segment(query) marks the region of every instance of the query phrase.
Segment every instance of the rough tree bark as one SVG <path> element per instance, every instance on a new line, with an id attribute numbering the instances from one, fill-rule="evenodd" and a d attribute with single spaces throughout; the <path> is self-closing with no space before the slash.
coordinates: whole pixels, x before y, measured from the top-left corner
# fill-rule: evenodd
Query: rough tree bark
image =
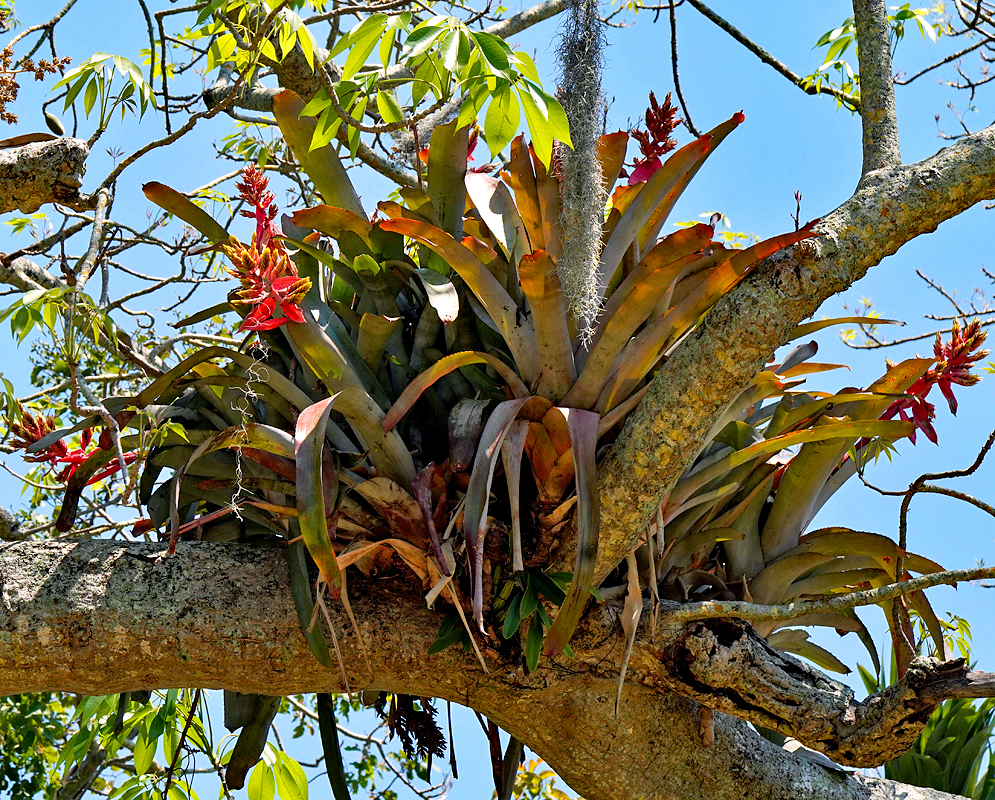
<path id="1" fill-rule="evenodd" d="M 79 194 L 89 149 L 85 141 L 72 138 L 53 138 L 48 140 L 0 150 L 0 214 L 18 210 L 24 213 L 34 213 L 42 204 L 55 202 L 80 210 L 89 207 L 86 199 Z"/>
<path id="2" fill-rule="evenodd" d="M 906 683 L 868 703 L 854 704 L 847 689 L 792 658 L 772 651 L 744 625 L 725 623 L 668 631 L 664 620 L 655 643 L 642 636 L 635 649 L 618 719 L 613 715 L 620 645 L 613 616 L 605 610 L 590 615 L 574 642 L 575 658 L 547 663 L 531 675 L 489 654 L 490 672 L 456 647 L 430 657 L 425 651 L 437 636 L 438 616 L 425 608 L 418 587 L 354 582 L 350 593 L 373 672 L 369 671 L 349 623 L 332 609 L 352 686 L 446 698 L 481 711 L 532 748 L 588 799 L 701 797 L 773 800 L 911 798 L 940 798 L 948 795 L 830 770 L 771 745 L 737 719 L 717 713 L 714 745 L 706 748 L 698 738 L 697 703 L 672 691 L 681 687 L 733 706 L 740 699 L 780 727 L 815 745 L 830 727 L 839 743 L 861 739 L 889 754 L 928 713 L 937 700 L 918 700 Z M 172 558 L 162 545 L 83 541 L 0 545 L 0 693 L 54 690 L 99 694 L 149 687 L 201 686 L 273 694 L 344 690 L 339 670 L 321 667 L 310 654 L 299 627 L 282 546 L 183 544 Z M 927 667 L 919 673 L 926 686 L 951 677 Z M 792 712 L 783 701 L 787 692 L 803 700 Z"/>

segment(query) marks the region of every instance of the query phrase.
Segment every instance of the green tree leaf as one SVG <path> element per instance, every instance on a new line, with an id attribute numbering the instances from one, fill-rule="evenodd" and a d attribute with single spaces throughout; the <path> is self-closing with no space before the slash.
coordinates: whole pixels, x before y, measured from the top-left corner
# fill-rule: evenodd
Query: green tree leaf
<path id="1" fill-rule="evenodd" d="M 517 99 L 509 83 L 502 81 L 491 98 L 484 124 L 484 134 L 493 158 L 504 149 L 517 133 L 521 116 L 521 110 Z"/>

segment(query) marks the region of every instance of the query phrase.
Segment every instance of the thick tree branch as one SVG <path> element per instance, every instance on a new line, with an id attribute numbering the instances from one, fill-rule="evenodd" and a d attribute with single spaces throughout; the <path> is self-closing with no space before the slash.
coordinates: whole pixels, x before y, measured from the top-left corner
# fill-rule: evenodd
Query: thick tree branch
<path id="1" fill-rule="evenodd" d="M 32 143 L 18 147 L 0 150 L 0 214 L 18 210 L 24 213 L 33 213 L 44 203 L 60 203 L 76 210 L 91 208 L 93 203 L 79 193 L 89 151 L 85 141 L 72 138 L 56 138 L 49 141 Z"/>
<path id="2" fill-rule="evenodd" d="M 856 193 L 817 225 L 818 236 L 773 255 L 712 309 L 701 326 L 678 348 L 662 368 L 601 467 L 602 529 L 598 574 L 604 576 L 634 546 L 655 509 L 700 450 L 703 438 L 727 405 L 757 373 L 776 348 L 788 341 L 795 325 L 813 314 L 827 298 L 851 285 L 870 269 L 916 236 L 930 232 L 979 201 L 995 197 L 995 126 L 967 137 L 921 162 L 867 174 Z"/>
<path id="3" fill-rule="evenodd" d="M 848 689 L 794 658 L 772 649 L 744 623 L 731 620 L 697 622 L 689 626 L 659 626 L 655 644 L 642 634 L 633 651 L 619 719 L 614 719 L 614 693 L 622 647 L 613 612 L 601 607 L 589 613 L 573 643 L 576 658 L 544 663 L 528 676 L 515 659 L 489 651 L 489 674 L 457 647 L 429 657 L 426 651 L 437 635 L 439 615 L 425 608 L 419 592 L 406 589 L 408 573 L 402 571 L 393 583 L 363 584 L 354 579 L 350 595 L 374 673 L 368 672 L 353 630 L 336 604 L 330 604 L 352 686 L 452 699 L 483 712 L 541 755 L 587 798 L 680 796 L 707 771 L 710 796 L 725 798 L 873 797 L 873 790 L 775 749 L 739 722 L 719 714 L 716 746 L 707 749 L 698 742 L 693 697 L 713 707 L 779 730 L 850 764 L 878 763 L 908 745 L 943 694 L 991 694 L 990 677 L 967 672 L 962 663 L 920 662 L 903 682 L 860 704 Z M 285 554 L 282 546 L 181 543 L 176 556 L 166 556 L 165 545 L 97 541 L 0 544 L 0 694 L 54 690 L 102 694 L 139 689 L 190 686 L 272 694 L 342 691 L 340 671 L 321 667 L 308 652 L 291 597 Z M 745 789 L 738 781 L 748 774 L 765 786 Z"/>
<path id="4" fill-rule="evenodd" d="M 901 165 L 890 41 L 890 31 L 885 0 L 853 0 L 854 20 L 859 48 L 858 53 L 862 109 L 861 115 L 862 127 L 863 160 L 862 175 L 867 176 L 871 171 Z"/>

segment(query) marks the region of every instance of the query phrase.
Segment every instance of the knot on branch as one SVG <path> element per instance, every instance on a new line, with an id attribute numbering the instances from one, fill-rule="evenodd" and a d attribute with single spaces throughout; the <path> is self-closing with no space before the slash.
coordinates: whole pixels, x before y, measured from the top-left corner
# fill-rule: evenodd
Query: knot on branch
<path id="1" fill-rule="evenodd" d="M 33 213 L 44 203 L 57 202 L 77 210 L 92 208 L 93 202 L 79 192 L 89 151 L 86 141 L 74 138 L 66 137 L 0 150 L 0 214 L 19 209 L 22 213 Z"/>

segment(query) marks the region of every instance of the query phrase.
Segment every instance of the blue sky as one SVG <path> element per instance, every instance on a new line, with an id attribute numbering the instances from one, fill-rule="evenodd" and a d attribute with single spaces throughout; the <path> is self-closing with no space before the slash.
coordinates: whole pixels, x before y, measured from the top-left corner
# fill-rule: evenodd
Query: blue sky
<path id="1" fill-rule="evenodd" d="M 794 192 L 802 191 L 802 221 L 824 215 L 848 198 L 860 174 L 860 121 L 828 97 L 808 97 L 686 5 L 678 10 L 680 67 L 683 90 L 696 126 L 704 131 L 742 109 L 747 119 L 721 146 L 685 194 L 673 219 L 691 219 L 716 210 L 728 215 L 732 228 L 765 237 L 793 228 Z M 949 306 L 916 276 L 917 268 L 963 299 L 988 282 L 981 273 L 991 242 L 991 212 L 977 207 L 907 245 L 872 270 L 856 287 L 824 304 L 819 315 L 836 316 L 868 296 L 883 316 L 908 321 L 903 334 L 931 329 L 926 313 L 949 314 Z M 673 88 L 666 15 L 654 24 L 652 12 L 641 12 L 628 27 L 610 30 L 604 87 L 609 103 L 608 130 L 638 122 L 652 89 L 660 99 Z M 852 13 L 844 2 L 805 3 L 772 0 L 750 3 L 716 0 L 710 5 L 799 74 L 811 73 L 823 59 L 814 42 Z M 979 386 L 957 392 L 962 407 L 956 420 L 938 404 L 939 448 L 922 439 L 916 447 L 902 442 L 895 463 L 882 462 L 868 477 L 888 489 L 902 489 L 921 472 L 963 467 L 970 463 L 993 425 L 995 376 L 988 376 Z M 215 160 L 211 142 L 228 133 L 230 122 L 218 117 L 204 123 L 179 145 L 146 157 L 126 172 L 119 186 L 114 216 L 141 225 L 150 206 L 139 189 L 147 180 L 160 180 L 187 191 L 234 167 Z M 910 547 L 950 568 L 971 566 L 979 559 L 995 562 L 995 526 L 989 517 L 947 498 L 923 495 L 914 500 L 909 533 Z M 138 49 L 146 45 L 144 20 L 137 2 L 82 0 L 58 29 L 61 52 L 79 61 L 98 50 L 121 54 L 139 62 Z M 898 91 L 898 110 L 904 160 L 915 161 L 934 153 L 945 143 L 937 137 L 936 113 L 947 131 L 957 127 L 945 104 L 950 100 L 965 109 L 966 99 L 928 77 Z M 835 524 L 897 536 L 898 505 L 853 483 L 825 508 L 815 525 Z M 820 334 L 820 360 L 851 364 L 851 373 L 835 372 L 811 383 L 820 390 L 865 384 L 883 373 L 885 355 L 893 360 L 930 349 L 930 342 L 884 352 L 850 351 L 828 330 Z M 981 667 L 995 668 L 992 623 L 982 611 L 990 597 L 982 587 L 936 588 L 929 596 L 937 612 L 955 612 L 974 623 L 975 654 Z M 475 720 L 467 713 L 456 728 L 462 778 L 450 795 L 458 800 L 490 796 L 485 743 Z M 161 125 L 161 117 L 153 112 L 140 124 L 131 121 L 106 133 L 92 153 L 85 190 L 95 186 L 111 164 L 105 147 L 130 151 L 153 135 L 146 128 Z M 556 22 L 547 22 L 516 41 L 534 56 L 548 88 L 555 85 Z M 943 40 L 936 46 L 911 28 L 897 52 L 895 69 L 910 73 L 947 51 Z M 27 83 L 14 110 L 23 116 L 14 133 L 42 130 L 38 88 Z M 26 390 L 26 345 L 15 354 L 5 325 L 0 338 L 10 355 L 1 362 L 4 375 Z M 20 15 L 29 24 L 48 18 L 63 5 L 62 0 L 21 0 Z M 955 487 L 991 501 L 992 464 Z M 842 647 L 832 632 L 817 635 L 851 665 L 868 660 L 858 642 Z M 383 180 L 356 179 L 368 209 L 385 189 Z M 976 130 L 991 121 L 979 96 L 980 111 L 968 111 L 964 120 Z M 5 505 L 16 503 L 16 483 L 0 473 Z M 881 614 L 876 608 L 862 615 L 882 639 Z M 168 274 L 172 264 L 154 261 L 142 268 Z M 0 245 L 6 251 L 26 241 L 19 239 Z M 79 131 L 84 138 L 93 130 L 84 120 Z"/>

